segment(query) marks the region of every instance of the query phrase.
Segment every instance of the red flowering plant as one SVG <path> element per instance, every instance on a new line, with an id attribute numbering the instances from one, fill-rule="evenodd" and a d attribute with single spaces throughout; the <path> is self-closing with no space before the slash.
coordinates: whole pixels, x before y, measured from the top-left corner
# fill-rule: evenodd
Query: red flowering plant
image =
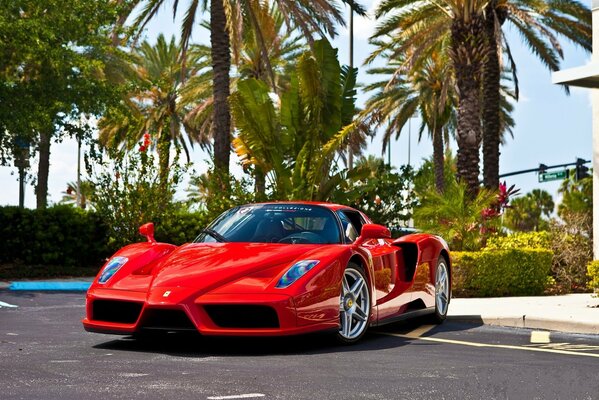
<path id="1" fill-rule="evenodd" d="M 148 149 L 151 144 L 151 138 L 150 134 L 146 132 L 144 134 L 142 138 L 142 144 L 140 144 L 139 150 L 141 153 L 145 153 Z"/>
<path id="2" fill-rule="evenodd" d="M 448 181 L 444 192 L 441 193 L 432 188 L 423 192 L 416 192 L 420 202 L 414 209 L 414 225 L 425 231 L 437 233 L 446 239 L 454 251 L 477 251 L 484 247 L 488 236 L 499 230 L 502 213 L 509 207 L 509 198 L 519 191 L 512 187 L 508 188 L 503 182 L 498 191 L 491 191 L 482 187 L 473 199 L 467 189 L 465 184 L 454 179 Z"/>
<path id="3" fill-rule="evenodd" d="M 482 222 L 480 232 L 483 237 L 483 242 L 485 242 L 489 235 L 497 232 L 501 217 L 504 213 L 506 209 L 511 208 L 509 203 L 511 198 L 520 192 L 520 189 L 515 189 L 515 185 L 513 185 L 508 188 L 505 181 L 499 184 L 498 192 L 495 199 L 490 206 L 482 210 L 481 217 L 482 215 Z"/>
<path id="4" fill-rule="evenodd" d="M 106 149 L 106 153 L 100 158 L 96 159 L 90 172 L 95 186 L 95 208 L 109 226 L 110 244 L 116 248 L 135 241 L 139 239 L 138 230 L 139 226 L 148 221 L 152 221 L 158 226 L 164 221 L 169 220 L 173 214 L 180 206 L 173 198 L 186 168 L 179 165 L 177 153 L 169 169 L 166 182 L 162 184 L 160 180 L 158 162 L 153 152 L 148 151 L 151 145 L 151 135 L 146 132 L 134 150 L 122 152 L 117 149 Z"/>

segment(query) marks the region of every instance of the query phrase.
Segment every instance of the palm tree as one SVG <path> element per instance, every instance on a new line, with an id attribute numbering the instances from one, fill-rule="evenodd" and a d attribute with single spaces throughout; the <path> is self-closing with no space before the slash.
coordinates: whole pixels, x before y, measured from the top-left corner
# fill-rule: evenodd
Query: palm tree
<path id="1" fill-rule="evenodd" d="M 231 49 L 235 50 L 236 39 L 241 38 L 244 19 L 250 23 L 249 28 L 256 31 L 256 36 L 261 44 L 263 56 L 268 59 L 262 30 L 254 12 L 260 5 L 260 0 L 209 0 L 190 0 L 181 28 L 181 43 L 185 52 L 199 11 L 210 11 L 210 43 L 213 79 L 212 129 L 214 140 L 214 165 L 222 173 L 218 175 L 228 175 L 231 143 L 231 119 L 228 99 L 230 92 Z M 312 43 L 314 34 L 336 36 L 335 23 L 344 24 L 338 0 L 272 0 L 277 5 L 289 29 L 296 28 L 300 29 L 307 40 Z M 155 16 L 166 0 L 138 0 L 137 4 L 145 4 L 134 24 L 141 30 L 149 20 Z M 176 14 L 179 2 L 173 1 L 173 13 Z M 357 11 L 365 12 L 359 5 L 352 5 Z"/>
<path id="2" fill-rule="evenodd" d="M 547 230 L 549 227 L 549 219 L 555 208 L 555 204 L 551 195 L 546 191 L 539 189 L 535 189 L 521 197 L 516 198 L 510 202 L 510 207 L 505 214 L 505 225 L 509 228 L 515 231 L 536 231 Z M 541 218 L 545 215 L 546 219 Z"/>
<path id="3" fill-rule="evenodd" d="M 386 60 L 387 67 L 369 69 L 368 74 L 386 75 L 385 79 L 366 86 L 366 91 L 377 91 L 366 103 L 365 111 L 361 114 L 366 117 L 369 122 L 378 127 L 386 124 L 383 140 L 383 154 L 394 133 L 396 141 L 405 125 L 417 112 L 421 116 L 420 139 L 425 129 L 428 129 L 433 142 L 433 153 L 436 189 L 442 193 L 444 189 L 444 144 L 450 131 L 455 127 L 455 108 L 457 104 L 457 96 L 454 89 L 454 83 L 453 72 L 445 51 L 441 48 L 412 68 L 406 65 L 402 59 L 396 59 L 387 42 L 396 43 L 392 38 L 388 41 L 375 43 L 384 48 L 382 52 L 375 51 L 378 55 Z"/>
<path id="4" fill-rule="evenodd" d="M 208 67 L 207 57 L 195 48 L 191 48 L 185 55 L 186 67 L 182 72 L 181 59 L 182 47 L 172 38 L 168 43 L 162 34 L 158 36 L 155 46 L 146 41 L 133 50 L 131 68 L 134 73 L 131 83 L 132 89 L 124 98 L 120 107 L 110 109 L 99 122 L 100 134 L 100 141 L 105 147 L 130 149 L 138 143 L 144 135 L 149 134 L 158 150 L 160 169 L 160 181 L 164 184 L 168 178 L 170 163 L 170 151 L 172 143 L 182 146 L 189 159 L 188 141 L 192 147 L 194 142 L 205 145 L 209 138 L 188 126 L 182 129 L 186 115 L 193 104 L 182 102 L 180 92 L 188 85 L 196 83 L 189 79 L 199 71 Z M 146 135 L 145 141 L 150 140 Z"/>
<path id="5" fill-rule="evenodd" d="M 536 1 L 514 0 L 491 0 L 485 9 L 485 32 L 486 60 L 484 65 L 483 82 L 483 154 L 484 162 L 483 172 L 485 188 L 496 189 L 499 184 L 499 149 L 501 133 L 500 110 L 500 83 L 502 66 L 500 54 L 503 48 L 509 59 L 513 62 L 506 38 L 502 31 L 503 24 L 507 22 L 519 32 L 522 39 L 529 49 L 548 68 L 553 71 L 560 70 L 559 60 L 563 55 L 561 44 L 557 39 L 558 34 L 589 51 L 592 47 L 592 32 L 591 13 L 587 6 L 575 0 L 554 0 Z"/>
<path id="6" fill-rule="evenodd" d="M 455 0 L 427 1 L 386 0 L 381 3 L 376 12 L 377 18 L 390 14 L 377 29 L 374 39 L 391 33 L 401 43 L 393 49 L 396 55 L 410 49 L 409 55 L 405 60 L 406 65 L 417 64 L 431 55 L 441 42 L 449 42 L 447 53 L 452 62 L 458 96 L 456 140 L 458 144 L 458 178 L 465 183 L 470 196 L 474 196 L 479 188 L 479 150 L 482 137 L 480 97 L 480 86 L 484 56 L 484 12 L 488 0 Z M 381 49 L 370 57 L 374 57 L 386 49 Z"/>

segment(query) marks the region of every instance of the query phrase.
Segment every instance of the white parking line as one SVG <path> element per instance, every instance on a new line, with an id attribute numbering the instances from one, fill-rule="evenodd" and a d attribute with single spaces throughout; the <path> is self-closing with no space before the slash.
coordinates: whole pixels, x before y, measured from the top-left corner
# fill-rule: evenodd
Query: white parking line
<path id="1" fill-rule="evenodd" d="M 9 308 L 16 308 L 19 306 L 15 305 L 14 305 L 0 301 L 0 308 L 4 307 Z"/>
<path id="2" fill-rule="evenodd" d="M 599 358 L 599 354 L 595 353 L 584 353 L 573 351 L 545 348 L 520 346 L 514 345 L 505 345 L 481 343 L 439 338 L 431 337 L 417 337 L 412 335 L 398 334 L 380 332 L 381 335 L 391 336 L 414 340 L 418 340 L 450 344 L 474 347 L 480 347 L 504 349 L 515 350 L 550 353 L 566 355 L 577 356 L 582 356 Z"/>
<path id="3" fill-rule="evenodd" d="M 210 396 L 206 398 L 209 400 L 220 400 L 239 399 L 245 399 L 256 398 L 265 397 L 265 394 L 255 393 L 251 393 L 249 394 L 234 395 L 224 396 Z"/>
<path id="4" fill-rule="evenodd" d="M 544 344 L 551 343 L 550 338 L 550 332 L 544 331 L 532 331 L 531 334 L 530 343 L 535 344 Z"/>

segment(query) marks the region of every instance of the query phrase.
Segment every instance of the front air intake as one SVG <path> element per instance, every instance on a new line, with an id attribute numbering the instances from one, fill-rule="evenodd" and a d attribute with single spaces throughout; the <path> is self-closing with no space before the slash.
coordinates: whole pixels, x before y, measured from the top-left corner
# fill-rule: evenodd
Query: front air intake
<path id="1" fill-rule="evenodd" d="M 252 328 L 256 329 L 265 328 L 279 328 L 279 323 L 278 316 L 276 312 L 272 307 L 259 305 L 206 305 L 204 308 L 212 320 L 217 326 L 225 328 Z"/>
<path id="2" fill-rule="evenodd" d="M 92 302 L 92 320 L 107 322 L 132 324 L 136 322 L 140 314 L 143 304 L 129 301 L 109 300 L 103 300 L 97 299 Z"/>
<path id="3" fill-rule="evenodd" d="M 141 325 L 141 329 L 175 331 L 196 331 L 196 328 L 183 310 L 171 309 L 146 309 L 142 318 Z"/>

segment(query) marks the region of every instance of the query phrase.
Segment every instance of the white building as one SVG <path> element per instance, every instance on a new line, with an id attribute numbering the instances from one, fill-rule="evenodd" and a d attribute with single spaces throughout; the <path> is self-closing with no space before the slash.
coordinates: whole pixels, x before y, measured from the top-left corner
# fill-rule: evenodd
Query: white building
<path id="1" fill-rule="evenodd" d="M 552 81 L 556 84 L 566 84 L 580 87 L 591 88 L 592 92 L 592 114 L 593 138 L 592 143 L 593 149 L 592 156 L 593 178 L 593 241 L 594 260 L 599 259 L 599 0 L 592 0 L 593 44 L 593 53 L 590 64 L 584 66 L 556 72 L 553 74 Z"/>

